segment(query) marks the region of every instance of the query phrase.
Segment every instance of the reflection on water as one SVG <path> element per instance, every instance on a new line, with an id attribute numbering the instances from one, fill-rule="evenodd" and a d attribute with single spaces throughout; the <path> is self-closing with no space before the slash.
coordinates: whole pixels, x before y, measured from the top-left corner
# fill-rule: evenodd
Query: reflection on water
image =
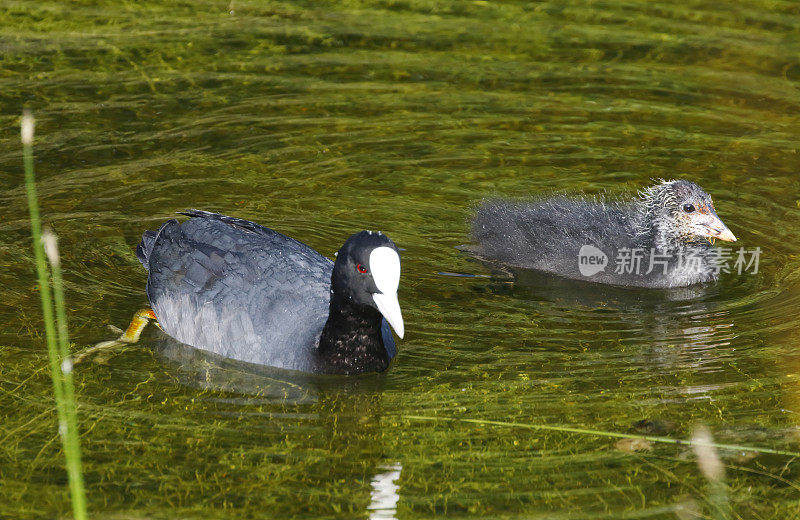
<path id="1" fill-rule="evenodd" d="M 370 520 L 392 520 L 396 518 L 396 510 L 399 499 L 399 485 L 395 482 L 400 478 L 402 467 L 401 463 L 396 463 L 380 467 L 384 472 L 375 475 L 371 482 L 372 486 L 372 491 L 371 496 L 372 500 L 368 508 Z"/>
<path id="2" fill-rule="evenodd" d="M 318 376 L 285 370 L 228 359 L 213 353 L 182 344 L 159 330 L 150 329 L 149 337 L 153 339 L 154 351 L 159 357 L 173 366 L 174 372 L 183 385 L 208 390 L 242 394 L 248 399 L 256 398 L 274 402 L 300 404 L 314 403 L 318 400 L 317 389 L 313 382 L 321 379 Z"/>
<path id="3" fill-rule="evenodd" d="M 707 364 L 717 365 L 730 355 L 729 348 L 736 338 L 735 314 L 719 299 L 720 289 L 712 284 L 661 290 L 637 289 L 617 287 L 561 278 L 550 274 L 513 268 L 505 268 L 503 274 L 496 277 L 485 287 L 487 291 L 497 294 L 509 294 L 515 298 L 531 302 L 530 312 L 553 323 L 546 326 L 559 331 L 565 323 L 576 326 L 599 336 L 615 336 L 621 343 L 633 345 L 645 343 L 649 347 L 641 352 L 641 359 L 632 356 L 631 363 L 639 362 L 650 370 L 659 367 L 670 372 L 679 369 L 702 370 L 715 370 Z"/>

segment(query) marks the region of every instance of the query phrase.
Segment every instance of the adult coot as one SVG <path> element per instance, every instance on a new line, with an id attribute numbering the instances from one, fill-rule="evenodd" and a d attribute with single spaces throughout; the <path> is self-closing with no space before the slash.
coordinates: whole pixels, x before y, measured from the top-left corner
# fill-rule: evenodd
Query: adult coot
<path id="1" fill-rule="evenodd" d="M 632 200 L 606 200 L 598 198 L 569 198 L 560 196 L 529 203 L 513 203 L 505 201 L 493 201 L 483 204 L 478 210 L 472 226 L 472 238 L 479 244 L 473 251 L 480 256 L 514 266 L 553 273 L 564 277 L 616 285 L 661 288 L 684 286 L 716 279 L 722 265 L 720 251 L 712 247 L 714 239 L 734 242 L 736 238 L 717 216 L 710 196 L 694 183 L 683 179 L 662 182 L 643 190 Z"/>
<path id="2" fill-rule="evenodd" d="M 166 222 L 156 232 L 146 231 L 135 253 L 148 271 L 147 292 L 153 311 L 162 329 L 180 342 L 230 358 L 248 362 L 308 372 L 349 374 L 386 370 L 396 351 L 389 324 L 401 339 L 404 333 L 404 325 L 397 297 L 401 261 L 397 247 L 389 238 L 378 232 L 362 231 L 349 237 L 333 262 L 303 243 L 250 221 L 198 210 L 181 213 L 192 218 L 181 223 L 174 219 Z"/>

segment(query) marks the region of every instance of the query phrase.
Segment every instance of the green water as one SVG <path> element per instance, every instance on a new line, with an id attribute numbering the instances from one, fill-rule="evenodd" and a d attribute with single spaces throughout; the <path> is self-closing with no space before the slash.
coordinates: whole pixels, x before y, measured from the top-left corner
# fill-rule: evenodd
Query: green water
<path id="1" fill-rule="evenodd" d="M 161 349 L 158 330 L 148 330 L 139 345 L 107 353 L 75 368 L 89 508 L 95 518 L 366 518 L 381 474 L 395 480 L 385 517 L 620 518 L 710 518 L 709 487 L 689 449 L 664 443 L 634 454 L 618 448 L 614 438 L 466 423 L 416 421 L 407 415 L 468 418 L 635 433 L 638 420 L 657 421 L 657 434 L 686 439 L 702 423 L 718 442 L 800 451 L 800 226 L 800 126 L 800 7 L 781 0 L 717 1 L 434 2 L 429 0 L 313 2 L 5 1 L 0 11 L 0 452 L 0 518 L 65 518 L 70 512 L 34 281 L 18 131 L 19 114 L 25 105 L 37 115 L 36 163 L 43 214 L 61 238 L 72 337 L 76 351 L 114 336 L 107 325 L 123 327 L 145 301 L 145 272 L 132 253 L 141 233 L 189 206 L 255 219 L 331 255 L 356 229 L 382 229 L 404 250 L 400 298 L 407 331 L 394 364 L 386 374 L 349 378 L 301 378 L 279 371 L 259 374 Z M 487 195 L 522 197 L 564 191 L 623 193 L 673 176 L 695 180 L 714 197 L 719 214 L 745 247 L 763 249 L 758 275 L 724 275 L 718 284 L 689 291 L 626 291 L 493 270 L 461 253 L 473 207 Z M 723 451 L 732 518 L 785 519 L 800 515 L 800 463 L 791 457 Z M 442 271 L 492 276 L 474 278 L 444 276 Z"/>

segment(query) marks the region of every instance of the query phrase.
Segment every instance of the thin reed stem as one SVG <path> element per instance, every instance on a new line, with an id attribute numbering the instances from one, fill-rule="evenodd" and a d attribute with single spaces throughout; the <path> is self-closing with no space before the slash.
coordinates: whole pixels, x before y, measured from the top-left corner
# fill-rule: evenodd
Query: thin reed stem
<path id="1" fill-rule="evenodd" d="M 22 136 L 24 166 L 34 254 L 43 313 L 49 362 L 58 418 L 58 430 L 65 453 L 73 513 L 75 520 L 87 520 L 86 500 L 81 466 L 80 447 L 77 425 L 77 416 L 72 378 L 72 365 L 68 350 L 68 337 L 62 279 L 57 249 L 55 245 L 55 236 L 49 232 L 43 237 L 33 165 L 33 116 L 26 111 L 23 115 L 21 138 Z M 47 246 L 53 274 L 53 287 L 55 294 L 55 317 L 53 309 L 53 293 L 50 286 L 50 279 L 45 258 L 45 244 Z"/>
<path id="2" fill-rule="evenodd" d="M 73 361 L 69 353 L 69 340 L 65 306 L 64 289 L 56 236 L 50 230 L 44 229 L 43 244 L 50 264 L 53 283 L 53 290 L 56 314 L 60 360 L 60 368 L 63 378 L 63 388 L 64 406 L 66 414 L 67 432 L 65 443 L 70 486 L 73 502 L 82 511 L 86 511 L 83 476 L 81 466 L 81 456 L 77 422 L 77 408 L 74 395 L 74 386 L 72 376 Z M 75 513 L 76 519 L 81 517 Z"/>
<path id="3" fill-rule="evenodd" d="M 692 436 L 693 447 L 701 473 L 705 476 L 709 483 L 708 502 L 711 508 L 711 515 L 714 520 L 730 520 L 732 511 L 728 493 L 728 487 L 725 481 L 725 473 L 724 466 L 718 454 L 710 432 L 705 426 L 698 427 Z"/>

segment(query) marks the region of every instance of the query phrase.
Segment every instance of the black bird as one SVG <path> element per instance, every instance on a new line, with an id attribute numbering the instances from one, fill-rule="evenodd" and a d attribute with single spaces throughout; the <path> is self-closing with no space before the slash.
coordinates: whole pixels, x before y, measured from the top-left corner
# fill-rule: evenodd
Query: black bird
<path id="1" fill-rule="evenodd" d="M 478 210 L 472 225 L 472 239 L 479 245 L 471 250 L 481 257 L 518 267 L 548 272 L 564 277 L 614 285 L 659 288 L 684 286 L 714 280 L 718 277 L 721 258 L 712 246 L 714 239 L 735 242 L 736 238 L 717 216 L 711 197 L 696 184 L 685 180 L 662 181 L 643 190 L 632 200 L 555 197 L 527 203 L 492 201 L 483 204 Z"/>
<path id="2" fill-rule="evenodd" d="M 339 251 L 335 263 L 303 243 L 250 221 L 198 210 L 181 213 L 192 218 L 181 223 L 173 219 L 164 223 L 158 231 L 146 231 L 135 253 L 148 271 L 147 294 L 161 329 L 180 342 L 233 359 L 306 372 L 350 374 L 385 370 L 396 353 L 389 324 L 402 339 L 404 326 L 397 295 L 400 273 L 400 258 L 396 244 L 379 232 L 363 231 L 350 236 Z"/>

